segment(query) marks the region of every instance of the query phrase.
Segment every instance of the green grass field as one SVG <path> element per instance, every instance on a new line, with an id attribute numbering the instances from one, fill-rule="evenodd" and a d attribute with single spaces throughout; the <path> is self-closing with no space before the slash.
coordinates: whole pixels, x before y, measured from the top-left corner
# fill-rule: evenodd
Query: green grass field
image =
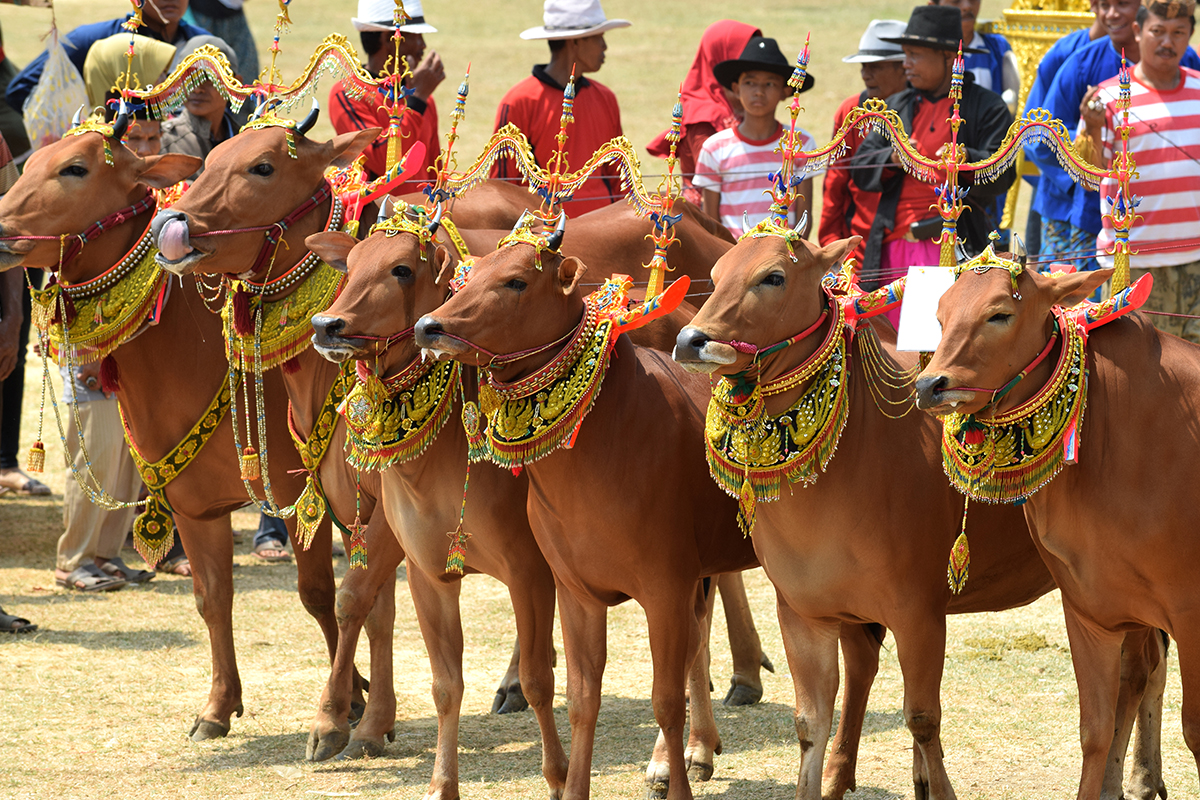
<path id="1" fill-rule="evenodd" d="M 431 771 L 435 728 L 428 665 L 403 581 L 400 586 L 395 637 L 399 703 L 397 737 L 385 756 L 364 763 L 310 765 L 303 760 L 306 735 L 328 668 L 320 634 L 297 602 L 295 567 L 261 565 L 250 553 L 249 535 L 235 549 L 235 635 L 247 709 L 226 740 L 196 746 L 185 735 L 210 686 L 208 642 L 186 579 L 161 577 L 145 587 L 92 598 L 55 589 L 52 572 L 64 475 L 57 437 L 48 433 L 50 499 L 0 498 L 0 604 L 41 624 L 42 633 L 0 641 L 0 794 L 4 798 L 201 798 L 422 797 Z M 951 619 L 943 695 L 946 764 L 961 798 L 999 800 L 1073 796 L 1079 768 L 1076 692 L 1057 593 L 1021 610 Z M 634 27 L 609 34 L 608 62 L 599 77 L 616 91 L 623 105 L 625 130 L 639 149 L 666 125 L 676 87 L 690 63 L 701 30 L 716 19 L 731 15 L 759 25 L 789 52 L 798 51 L 810 29 L 817 89 L 805 96 L 804 124 L 823 141 L 836 103 L 860 88 L 856 70 L 839 59 L 855 49 L 860 31 L 871 17 L 906 17 L 909 5 L 878 2 L 754 4 L 737 12 L 709 0 L 605 1 L 607 14 L 634 20 Z M 530 713 L 500 718 L 488 714 L 493 690 L 507 663 L 514 630 L 505 588 L 490 579 L 476 577 L 463 582 L 466 693 L 460 749 L 464 797 L 543 798 L 537 728 Z M 791 722 L 792 693 L 769 584 L 758 570 L 746 579 L 766 650 L 781 672 L 766 677 L 764 702 L 751 708 L 717 711 L 725 747 L 712 782 L 695 786 L 696 795 L 734 800 L 793 798 L 799 752 Z M 445 107 L 468 60 L 473 63 L 472 91 L 460 152 L 473 155 L 490 133 L 495 104 L 545 53 L 545 45 L 518 40 L 519 31 L 540 22 L 537 0 L 455 4 L 426 0 L 426 16 L 442 30 L 429 43 L 444 54 L 450 77 L 438 93 Z M 642 776 L 655 736 L 644 615 L 628 603 L 610 613 L 609 658 L 593 777 L 594 798 L 641 797 Z M 901 677 L 890 638 L 872 695 L 854 796 L 876 800 L 911 797 L 911 741 L 903 725 Z M 354 1 L 297 0 L 281 63 L 285 76 L 294 75 L 320 38 L 333 31 L 350 34 Z M 1195 769 L 1180 732 L 1181 688 L 1173 655 L 1163 719 L 1164 767 L 1171 797 L 1200 797 Z M 21 64 L 36 54 L 50 19 L 50 11 L 0 5 L 7 54 Z M 56 13 L 63 30 L 125 11 L 121 0 L 60 0 Z M 721 697 L 731 669 L 719 609 L 714 636 L 713 680 Z M 266 0 L 250 0 L 246 6 L 260 43 L 267 43 L 276 5 Z M 35 432 L 40 364 L 27 366 L 26 446 Z M 562 667 L 557 671 L 559 731 L 568 738 Z M 234 526 L 247 533 L 256 520 L 241 512 Z"/>

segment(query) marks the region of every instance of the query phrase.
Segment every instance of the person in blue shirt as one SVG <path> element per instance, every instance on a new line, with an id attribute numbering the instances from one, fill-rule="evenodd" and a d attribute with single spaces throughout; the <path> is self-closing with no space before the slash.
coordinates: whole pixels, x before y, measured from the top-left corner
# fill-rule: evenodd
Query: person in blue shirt
<path id="1" fill-rule="evenodd" d="M 195 36 L 209 35 L 208 31 L 181 20 L 188 8 L 188 0 L 158 0 L 144 5 L 143 24 L 137 32 L 178 46 Z M 64 36 L 62 40 L 70 60 L 81 74 L 88 51 L 95 42 L 124 32 L 120 25 L 130 17 L 126 17 L 79 26 Z M 6 100 L 9 106 L 22 114 L 25 101 L 36 86 L 47 61 L 48 53 L 44 51 L 31 62 L 9 83 L 6 93 Z"/>
<path id="2" fill-rule="evenodd" d="M 1077 129 L 1081 114 L 1081 106 L 1094 96 L 1097 85 L 1118 75 L 1123 51 L 1131 66 L 1140 60 L 1138 41 L 1133 31 L 1133 25 L 1144 8 L 1133 0 L 1114 0 L 1113 5 L 1132 5 L 1132 14 L 1128 14 L 1128 24 L 1109 26 L 1109 36 L 1087 44 L 1064 62 L 1046 94 L 1044 107 L 1072 133 Z M 1103 227 L 1099 194 L 1073 184 L 1068 206 L 1041 209 L 1044 219 L 1057 221 L 1058 225 L 1043 224 L 1043 253 L 1068 253 L 1080 270 L 1093 270 L 1098 266 L 1094 256 L 1096 236 Z M 1190 46 L 1182 59 L 1182 66 L 1200 70 L 1200 59 Z M 1056 226 L 1058 230 L 1053 248 L 1048 244 L 1047 233 Z M 1079 258 L 1086 253 L 1094 254 L 1085 258 Z M 1052 217 L 1047 215 L 1048 209 L 1053 211 Z"/>
<path id="3" fill-rule="evenodd" d="M 1025 159 L 1038 165 L 1043 174 L 1024 177 L 1033 188 L 1033 197 L 1026 227 L 1026 249 L 1029 254 L 1035 256 L 1041 253 L 1042 216 L 1039 210 L 1039 202 L 1046 203 L 1053 207 L 1065 207 L 1070 201 L 1068 193 L 1071 182 L 1045 145 L 1030 145 L 1025 148 Z M 1054 43 L 1040 61 L 1025 104 L 1025 115 L 1043 106 L 1046 93 L 1065 60 L 1091 42 L 1107 34 L 1107 28 L 1102 21 L 1100 0 L 1091 0 L 1091 8 L 1094 18 L 1091 26 L 1071 32 Z M 1043 194 L 1042 184 L 1043 176 L 1049 181 Z M 1112 5 L 1106 0 L 1103 5 L 1107 7 Z M 1040 156 L 1038 150 L 1044 151 Z"/>

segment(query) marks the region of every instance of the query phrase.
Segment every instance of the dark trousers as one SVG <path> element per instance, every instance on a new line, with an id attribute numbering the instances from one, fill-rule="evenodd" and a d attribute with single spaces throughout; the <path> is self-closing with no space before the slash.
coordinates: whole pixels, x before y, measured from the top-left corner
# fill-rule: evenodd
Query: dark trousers
<path id="1" fill-rule="evenodd" d="M 19 336 L 19 346 L 16 366 L 11 374 L 0 384 L 0 469 L 13 469 L 19 467 L 18 454 L 20 447 L 20 438 L 25 376 L 26 354 L 30 331 L 31 317 L 31 299 L 27 285 L 23 294 L 22 321 Z M 43 276 L 42 270 L 29 270 L 29 277 L 34 286 L 41 287 Z M 2 309 L 0 313 L 7 313 L 8 309 Z"/>

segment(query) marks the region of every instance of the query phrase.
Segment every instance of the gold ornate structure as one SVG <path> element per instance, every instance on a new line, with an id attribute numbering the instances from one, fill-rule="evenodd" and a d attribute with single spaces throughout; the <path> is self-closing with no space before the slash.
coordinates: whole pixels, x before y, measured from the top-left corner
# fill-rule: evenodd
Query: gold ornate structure
<path id="1" fill-rule="evenodd" d="M 1013 0 L 1012 6 L 1002 12 L 1002 19 L 979 25 L 980 31 L 1003 35 L 1012 46 L 1021 79 L 1016 116 L 1020 117 L 1036 76 L 1038 64 L 1053 44 L 1061 38 L 1075 30 L 1090 26 L 1094 18 L 1087 0 Z M 1008 192 L 1001 228 L 1012 228 L 1020 184 L 1018 180 Z M 1017 162 L 1017 175 L 1036 174 L 1036 168 L 1027 164 L 1021 154 Z"/>

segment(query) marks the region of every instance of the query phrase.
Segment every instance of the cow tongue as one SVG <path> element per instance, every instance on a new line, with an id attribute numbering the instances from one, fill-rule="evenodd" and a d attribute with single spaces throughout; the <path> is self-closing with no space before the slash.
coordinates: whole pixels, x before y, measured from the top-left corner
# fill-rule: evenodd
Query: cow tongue
<path id="1" fill-rule="evenodd" d="M 188 255 L 192 250 L 189 241 L 188 223 L 178 220 L 169 220 L 162 227 L 159 233 L 158 242 L 160 252 L 165 259 L 172 262 L 179 261 Z"/>

